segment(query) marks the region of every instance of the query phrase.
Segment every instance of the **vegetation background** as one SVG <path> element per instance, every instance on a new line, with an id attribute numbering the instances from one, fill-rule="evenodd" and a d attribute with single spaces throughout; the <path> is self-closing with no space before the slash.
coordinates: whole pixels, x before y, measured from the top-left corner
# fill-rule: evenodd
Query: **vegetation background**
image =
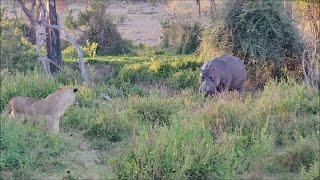
<path id="1" fill-rule="evenodd" d="M 262 0 L 258 1 L 246 0 L 200 1 L 200 7 L 197 1 L 159 0 L 133 0 L 113 1 L 109 0 L 65 1 L 55 0 L 60 24 L 67 28 L 82 46 L 90 78 L 89 84 L 83 84 L 77 61 L 77 51 L 65 38 L 61 38 L 63 64 L 58 72 L 49 78 L 44 73 L 36 51 L 36 46 L 31 42 L 30 25 L 16 1 L 1 1 L 1 79 L 0 106 L 3 111 L 11 97 L 19 95 L 37 98 L 44 98 L 62 86 L 75 86 L 79 88 L 75 106 L 70 107 L 59 122 L 61 131 L 58 136 L 43 131 L 40 125 L 8 121 L 8 114 L 1 112 L 0 161 L 0 179 L 192 179 L 319 179 L 320 154 L 319 123 L 319 53 L 320 21 L 320 3 L 316 0 Z M 224 93 L 206 99 L 198 93 L 199 81 L 199 70 L 203 62 L 223 53 L 229 53 L 239 57 L 244 61 L 249 75 L 245 85 L 246 91 L 242 95 L 236 92 Z M 104 100 L 104 93 L 111 97 L 112 101 Z"/>

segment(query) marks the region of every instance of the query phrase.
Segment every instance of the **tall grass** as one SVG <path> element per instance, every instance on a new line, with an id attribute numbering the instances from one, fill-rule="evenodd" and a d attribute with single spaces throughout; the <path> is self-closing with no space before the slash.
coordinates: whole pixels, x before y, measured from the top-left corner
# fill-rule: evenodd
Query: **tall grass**
<path id="1" fill-rule="evenodd" d="M 296 177 L 301 177 L 299 173 L 304 176 L 314 176 L 315 162 L 319 161 L 319 141 L 316 140 L 319 135 L 319 97 L 316 90 L 306 85 L 300 85 L 293 81 L 270 81 L 261 93 L 251 94 L 226 93 L 218 95 L 209 100 L 199 100 L 196 110 L 189 97 L 186 97 L 182 94 L 177 96 L 178 101 L 188 103 L 182 103 L 184 107 L 180 107 L 170 118 L 171 123 L 164 126 L 156 126 L 144 125 L 139 127 L 132 133 L 132 145 L 127 153 L 122 154 L 113 161 L 114 170 L 120 179 L 131 177 L 139 179 L 161 178 L 165 179 L 186 178 L 207 178 L 211 179 L 242 178 L 262 178 L 272 174 L 276 177 L 283 177 L 287 173 L 296 173 Z"/>
<path id="2" fill-rule="evenodd" d="M 98 93 L 115 90 L 108 83 L 93 87 L 71 83 L 63 84 L 61 80 L 44 78 L 37 72 L 13 75 L 9 73 L 1 77 L 1 104 L 2 108 L 12 96 L 23 95 L 38 98 L 44 97 L 54 91 L 61 86 L 77 86 L 79 90 L 76 99 L 76 105 L 69 108 L 61 119 L 61 132 L 73 130 L 83 132 L 83 137 L 88 139 L 96 150 L 110 150 L 112 144 L 131 142 L 112 157 L 108 156 L 107 165 L 113 169 L 113 177 L 124 179 L 130 178 L 139 179 L 233 179 L 282 178 L 286 177 L 291 173 L 296 178 L 319 178 L 318 170 L 319 164 L 319 112 L 320 112 L 318 91 L 310 86 L 297 83 L 293 80 L 269 81 L 261 92 L 251 93 L 225 92 L 206 99 L 195 92 L 192 88 L 179 91 L 160 86 L 140 87 L 144 94 L 136 93 L 129 87 L 127 96 L 118 96 L 114 93 L 113 101 L 107 102 L 98 98 Z M 16 177 L 31 178 L 33 170 L 38 170 L 61 153 L 66 150 L 64 140 L 55 135 L 48 134 L 38 126 L 7 121 L 6 115 L 1 115 L 1 160 L 0 167 L 3 172 L 10 172 Z M 116 76 L 113 80 L 118 81 Z"/>
<path id="3" fill-rule="evenodd" d="M 42 126 L 38 125 L 36 126 L 31 123 L 27 123 L 23 124 L 13 121 L 7 122 L 5 118 L 1 116 L 1 129 L 0 144 L 1 154 L 0 165 L 1 177 L 5 179 L 9 178 L 20 179 L 29 179 L 33 176 L 33 171 L 44 166 L 53 166 L 57 165 L 56 159 L 60 154 L 68 149 L 68 142 L 62 138 L 58 136 L 48 133 L 43 130 Z"/>

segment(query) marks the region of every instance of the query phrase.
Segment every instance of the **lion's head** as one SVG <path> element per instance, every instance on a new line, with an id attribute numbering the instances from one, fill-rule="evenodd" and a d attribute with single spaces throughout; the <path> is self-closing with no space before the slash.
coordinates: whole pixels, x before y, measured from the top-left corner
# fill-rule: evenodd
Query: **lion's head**
<path id="1" fill-rule="evenodd" d="M 50 95 L 45 98 L 49 103 L 50 104 L 50 108 L 57 110 L 63 110 L 63 113 L 66 109 L 66 108 L 75 103 L 76 92 L 79 90 L 76 88 L 60 88 L 59 90 Z"/>

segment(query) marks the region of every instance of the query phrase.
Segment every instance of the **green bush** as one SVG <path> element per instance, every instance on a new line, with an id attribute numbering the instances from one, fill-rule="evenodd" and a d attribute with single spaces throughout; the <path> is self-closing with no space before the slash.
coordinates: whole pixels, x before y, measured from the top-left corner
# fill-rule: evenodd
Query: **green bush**
<path id="1" fill-rule="evenodd" d="M 160 23 L 164 34 L 162 38 L 162 45 L 160 45 L 164 48 L 170 48 L 168 47 L 175 49 L 178 54 L 191 54 L 195 52 L 198 48 L 200 46 L 202 29 L 200 25 L 196 23 L 190 25 L 173 22 L 167 20 Z"/>
<path id="2" fill-rule="evenodd" d="M 215 48 L 236 54 L 240 57 L 245 57 L 248 62 L 254 62 L 255 60 L 279 63 L 287 57 L 297 60 L 302 51 L 302 41 L 297 31 L 290 20 L 282 13 L 280 1 L 269 0 L 255 1 L 248 1 L 243 0 L 239 1 L 225 1 L 221 9 L 213 19 L 212 23 L 213 27 L 208 28 L 205 38 L 206 37 L 210 38 L 212 44 Z M 233 34 L 230 37 L 230 32 Z M 206 46 L 203 46 L 205 51 Z"/>
<path id="3" fill-rule="evenodd" d="M 80 40 L 81 44 L 85 46 L 87 41 L 98 43 L 100 45 L 96 49 L 97 54 L 102 55 L 116 55 L 121 54 L 128 53 L 131 47 L 131 43 L 128 41 L 123 39 L 117 30 L 115 25 L 114 25 L 110 16 L 106 14 L 106 7 L 107 5 L 105 0 L 100 0 L 98 1 L 90 1 L 90 8 L 83 12 L 81 10 L 78 16 L 77 20 L 74 20 L 70 11 L 67 16 L 64 23 L 67 28 L 74 29 L 81 27 L 81 28 L 85 29 L 81 35 Z"/>
<path id="4" fill-rule="evenodd" d="M 36 52 L 36 47 L 29 42 L 27 40 L 24 36 L 25 27 L 26 25 L 17 21 L 9 20 L 2 20 L 1 23 L 0 30 L 1 34 L 0 36 L 1 46 L 0 51 L 1 57 L 0 59 L 1 69 L 7 69 L 11 72 L 19 71 L 23 72 L 34 69 L 38 62 L 38 56 Z"/>
<path id="5" fill-rule="evenodd" d="M 178 53 L 181 54 L 191 54 L 195 52 L 197 52 L 196 51 L 200 45 L 201 41 L 201 37 L 202 29 L 198 23 L 196 23 L 187 28 L 186 32 L 183 36 L 178 48 Z"/>

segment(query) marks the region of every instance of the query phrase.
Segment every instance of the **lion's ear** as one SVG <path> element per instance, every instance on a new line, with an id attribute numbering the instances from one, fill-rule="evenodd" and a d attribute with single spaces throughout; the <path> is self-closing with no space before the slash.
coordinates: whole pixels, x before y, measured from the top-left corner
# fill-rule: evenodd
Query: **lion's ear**
<path id="1" fill-rule="evenodd" d="M 72 90 L 76 93 L 78 90 L 79 89 L 75 88 Z"/>

